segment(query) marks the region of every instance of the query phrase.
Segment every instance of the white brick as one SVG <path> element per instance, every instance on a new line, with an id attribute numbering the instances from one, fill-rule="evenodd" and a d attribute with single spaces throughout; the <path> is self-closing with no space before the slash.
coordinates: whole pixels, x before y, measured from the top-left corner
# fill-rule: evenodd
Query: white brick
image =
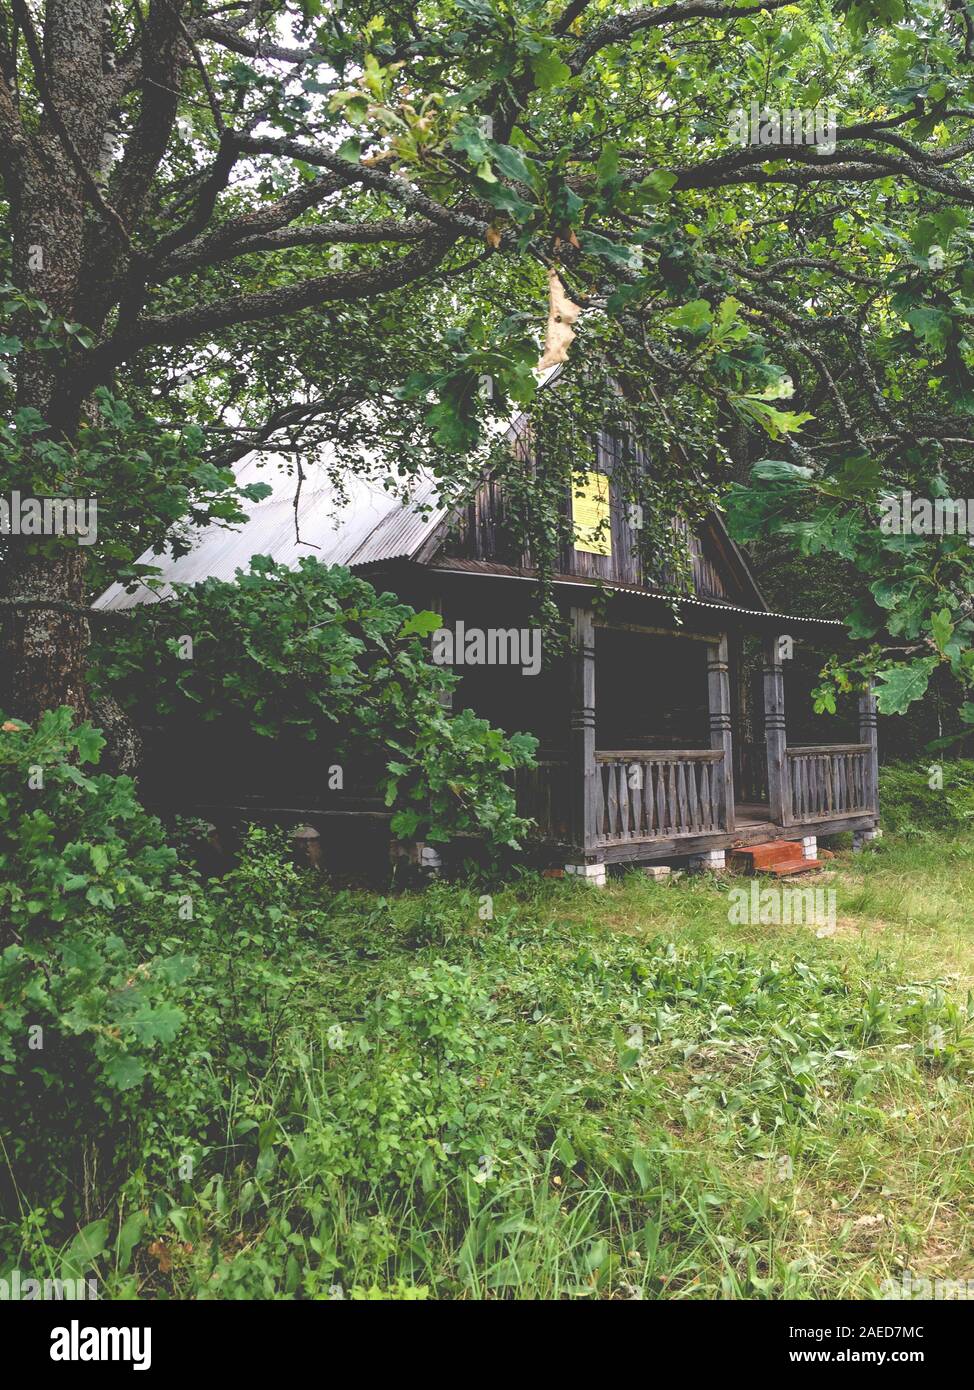
<path id="1" fill-rule="evenodd" d="M 817 836 L 804 836 L 801 840 L 804 858 L 808 860 L 814 860 L 817 856 Z"/>
<path id="2" fill-rule="evenodd" d="M 882 830 L 877 827 L 871 829 L 853 832 L 853 853 L 859 853 L 866 844 L 882 837 Z"/>
<path id="3" fill-rule="evenodd" d="M 643 867 L 643 873 L 648 877 L 658 880 L 662 880 L 670 877 L 672 870 L 670 865 L 649 865 Z"/>
<path id="4" fill-rule="evenodd" d="M 709 870 L 715 872 L 722 871 L 726 868 L 725 859 L 725 851 L 720 849 L 700 853 L 690 857 L 690 868 L 700 871 Z"/>
<path id="5" fill-rule="evenodd" d="M 564 865 L 566 874 L 578 877 L 593 886 L 604 887 L 606 883 L 606 867 L 604 863 L 590 864 L 570 864 Z"/>
<path id="6" fill-rule="evenodd" d="M 402 860 L 406 860 L 411 864 L 433 872 L 438 872 L 442 865 L 442 860 L 438 851 L 433 847 L 421 842 L 402 841 L 393 839 L 390 843 L 390 858 L 393 863 Z"/>

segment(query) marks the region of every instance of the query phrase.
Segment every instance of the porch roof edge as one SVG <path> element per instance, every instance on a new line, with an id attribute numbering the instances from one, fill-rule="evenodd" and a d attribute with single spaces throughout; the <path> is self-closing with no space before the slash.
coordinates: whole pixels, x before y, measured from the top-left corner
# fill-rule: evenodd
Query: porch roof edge
<path id="1" fill-rule="evenodd" d="M 840 619 L 814 617 L 783 613 L 767 609 L 753 609 L 728 603 L 685 596 L 663 590 L 654 590 L 607 581 L 601 584 L 575 576 L 554 576 L 553 583 L 556 588 L 589 591 L 601 589 L 605 592 L 619 593 L 634 597 L 701 608 L 718 612 L 732 613 L 755 619 L 784 621 L 794 623 L 845 628 L 845 623 Z M 537 574 L 516 573 L 512 568 L 491 567 L 475 569 L 447 563 L 437 563 L 429 567 L 439 573 L 468 577 L 479 576 L 490 579 L 505 579 L 531 583 L 537 581 Z"/>

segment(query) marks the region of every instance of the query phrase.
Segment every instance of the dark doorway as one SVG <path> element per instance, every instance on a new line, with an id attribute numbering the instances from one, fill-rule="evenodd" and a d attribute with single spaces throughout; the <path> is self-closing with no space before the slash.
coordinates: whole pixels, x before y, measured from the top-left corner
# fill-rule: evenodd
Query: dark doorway
<path id="1" fill-rule="evenodd" d="M 677 750 L 707 748 L 709 744 L 707 677 L 707 645 L 702 641 L 605 628 L 596 629 L 596 747 L 600 750 Z"/>

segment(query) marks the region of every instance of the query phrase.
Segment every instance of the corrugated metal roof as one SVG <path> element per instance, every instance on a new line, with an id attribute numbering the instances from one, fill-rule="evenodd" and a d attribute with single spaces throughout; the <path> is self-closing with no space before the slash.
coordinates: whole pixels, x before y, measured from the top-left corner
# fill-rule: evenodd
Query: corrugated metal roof
<path id="1" fill-rule="evenodd" d="M 142 586 L 131 594 L 115 583 L 94 602 L 97 609 L 119 610 L 169 596 L 175 583 L 194 584 L 211 577 L 231 581 L 238 569 L 246 569 L 254 555 L 269 555 L 283 565 L 293 565 L 306 554 L 325 563 L 355 566 L 413 556 L 443 518 L 446 511 L 438 505 L 434 482 L 422 477 L 405 506 L 400 496 L 377 483 L 354 475 L 342 476 L 347 499 L 343 502 L 326 472 L 334 457 L 331 449 L 324 451 L 318 464 L 305 462 L 298 517 L 300 543 L 296 540 L 293 502 L 298 480 L 288 460 L 274 456 L 263 463 L 251 455 L 234 469 L 240 485 L 263 481 L 272 487 L 272 493 L 260 502 L 242 504 L 249 517 L 241 527 L 231 529 L 214 524 L 201 528 L 189 553 L 179 558 L 147 551 L 139 562 L 158 566 L 163 582 L 157 590 Z"/>

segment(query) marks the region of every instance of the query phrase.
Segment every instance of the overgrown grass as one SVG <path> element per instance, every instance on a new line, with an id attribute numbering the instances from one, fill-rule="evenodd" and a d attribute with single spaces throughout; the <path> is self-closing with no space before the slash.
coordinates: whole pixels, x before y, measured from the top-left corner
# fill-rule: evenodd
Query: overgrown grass
<path id="1" fill-rule="evenodd" d="M 634 873 L 602 890 L 532 878 L 487 900 L 476 891 L 440 886 L 394 899 L 301 886 L 301 910 L 313 927 L 287 949 L 288 986 L 276 1011 L 274 1041 L 261 1066 L 228 1070 L 225 1105 L 202 1142 L 166 1116 L 156 1116 L 151 1161 L 129 1175 L 104 1213 L 117 1231 L 129 1216 L 133 1248 L 113 1237 L 98 1263 L 106 1297 L 872 1298 L 904 1269 L 929 1277 L 972 1278 L 974 1037 L 968 991 L 974 972 L 974 837 L 885 840 L 874 851 L 835 860 L 838 930 L 731 924 L 727 884 L 711 878 L 655 883 Z M 6 1246 L 20 1268 L 55 1275 L 65 1263 L 50 1214 L 22 1210 Z"/>

